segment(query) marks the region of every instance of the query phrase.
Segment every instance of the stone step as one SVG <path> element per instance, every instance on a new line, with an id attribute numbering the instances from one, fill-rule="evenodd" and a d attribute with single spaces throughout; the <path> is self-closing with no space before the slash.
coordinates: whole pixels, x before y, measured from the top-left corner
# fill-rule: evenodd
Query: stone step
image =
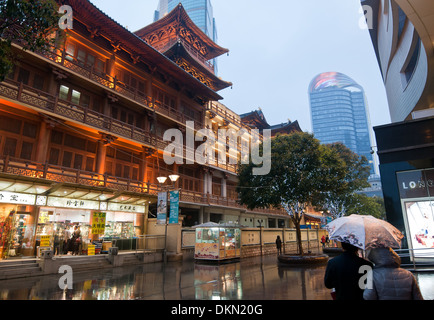
<path id="1" fill-rule="evenodd" d="M 22 265 L 36 263 L 37 261 L 37 259 L 11 259 L 7 260 L 1 260 L 0 263 L 0 267 L 3 266 L 18 265 Z"/>
<path id="2" fill-rule="evenodd" d="M 0 271 L 0 280 L 16 278 L 33 277 L 31 276 L 43 275 L 43 272 L 39 266 L 33 266 L 29 267 L 25 266 L 27 267 L 17 268 L 13 268 L 5 269 Z"/>
<path id="3" fill-rule="evenodd" d="M 35 261 L 33 262 L 32 262 L 17 264 L 10 263 L 6 264 L 0 264 L 0 272 L 3 270 L 7 270 L 11 269 L 15 270 L 16 269 L 25 269 L 33 267 L 38 267 L 39 269 L 39 264 Z"/>

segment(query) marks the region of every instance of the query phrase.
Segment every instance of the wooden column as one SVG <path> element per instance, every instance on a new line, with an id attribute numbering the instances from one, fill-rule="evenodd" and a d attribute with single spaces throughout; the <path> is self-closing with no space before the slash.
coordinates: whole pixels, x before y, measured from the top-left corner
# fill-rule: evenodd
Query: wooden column
<path id="1" fill-rule="evenodd" d="M 111 144 L 113 141 L 117 139 L 116 137 L 103 133 L 100 132 L 101 138 L 102 139 L 98 140 L 98 145 L 96 157 L 96 164 L 95 171 L 101 176 L 105 174 L 105 166 L 107 150 L 107 146 Z"/>
<path id="2" fill-rule="evenodd" d="M 40 163 L 45 163 L 48 159 L 48 153 L 50 141 L 51 132 L 52 128 L 54 128 L 56 124 L 53 120 L 45 116 L 42 116 L 42 120 L 40 124 L 39 133 L 37 142 L 36 147 L 36 161 Z"/>
<path id="3" fill-rule="evenodd" d="M 148 147 L 142 146 L 143 151 L 142 151 L 141 155 L 142 159 L 141 164 L 139 168 L 139 181 L 142 181 L 145 185 L 148 181 L 147 172 L 147 159 L 155 153 L 155 150 Z"/>

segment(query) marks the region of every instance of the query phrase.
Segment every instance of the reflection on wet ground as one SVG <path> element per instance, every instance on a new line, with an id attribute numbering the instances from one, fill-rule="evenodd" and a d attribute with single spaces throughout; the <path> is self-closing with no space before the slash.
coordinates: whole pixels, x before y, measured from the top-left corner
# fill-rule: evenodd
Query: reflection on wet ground
<path id="1" fill-rule="evenodd" d="M 278 265 L 276 256 L 262 257 L 243 259 L 239 262 L 221 265 L 199 264 L 192 261 L 165 264 L 158 263 L 73 274 L 73 289 L 60 290 L 59 281 L 61 274 L 36 278 L 0 281 L 0 300 L 330 300 L 330 290 L 324 287 L 323 280 L 325 266 L 308 268 L 293 268 Z M 433 288 L 434 277 L 430 274 L 422 274 L 418 276 L 424 296 L 434 299 Z"/>

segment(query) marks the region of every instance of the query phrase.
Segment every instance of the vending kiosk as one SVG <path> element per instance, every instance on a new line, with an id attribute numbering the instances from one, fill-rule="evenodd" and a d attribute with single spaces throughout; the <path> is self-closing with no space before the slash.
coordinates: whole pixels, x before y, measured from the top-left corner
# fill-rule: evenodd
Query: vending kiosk
<path id="1" fill-rule="evenodd" d="M 217 262 L 224 261 L 229 261 L 239 259 L 241 254 L 241 230 L 238 225 L 230 224 L 220 224 L 209 222 L 194 227 L 196 231 L 195 252 L 194 256 L 196 260 L 213 261 Z"/>

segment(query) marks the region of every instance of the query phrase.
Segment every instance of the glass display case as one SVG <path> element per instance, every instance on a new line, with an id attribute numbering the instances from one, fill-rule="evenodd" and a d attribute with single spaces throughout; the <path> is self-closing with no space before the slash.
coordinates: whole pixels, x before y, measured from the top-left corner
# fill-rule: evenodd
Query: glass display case
<path id="1" fill-rule="evenodd" d="M 132 250 L 136 249 L 137 238 L 135 232 L 134 223 L 131 221 L 108 221 L 105 227 L 104 237 L 102 239 L 104 243 L 112 242 L 110 246 L 118 247 L 118 250 Z M 106 244 L 102 251 L 107 252 L 110 244 Z"/>
<path id="2" fill-rule="evenodd" d="M 195 226 L 196 231 L 195 252 L 194 259 L 202 260 L 219 261 L 233 259 L 239 259 L 241 254 L 240 250 L 241 232 L 240 228 L 229 224 L 222 224 L 206 223 L 206 224 Z"/>
<path id="3" fill-rule="evenodd" d="M 135 237 L 135 233 L 134 226 L 133 222 L 119 222 L 109 221 L 106 225 L 104 236 L 104 237 L 111 238 L 131 238 Z"/>

